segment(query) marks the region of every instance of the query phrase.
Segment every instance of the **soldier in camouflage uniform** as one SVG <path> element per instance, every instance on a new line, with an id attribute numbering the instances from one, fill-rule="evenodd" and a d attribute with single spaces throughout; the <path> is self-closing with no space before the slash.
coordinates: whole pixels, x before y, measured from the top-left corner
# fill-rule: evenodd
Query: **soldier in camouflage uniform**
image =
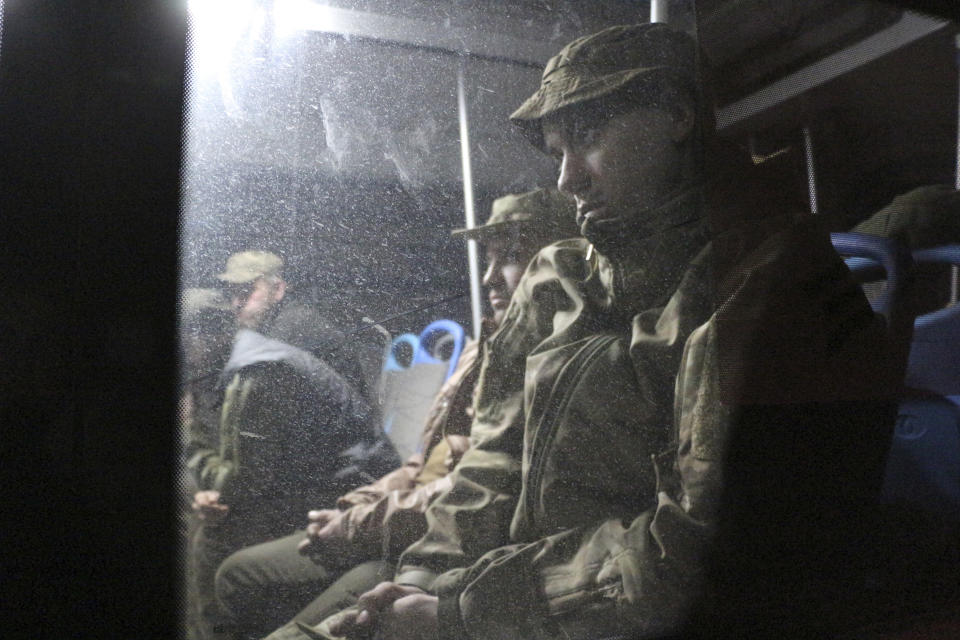
<path id="1" fill-rule="evenodd" d="M 308 530 L 239 551 L 222 562 L 215 580 L 218 601 L 241 637 L 259 637 L 276 628 L 269 638 L 278 639 L 300 634 L 294 622 L 317 623 L 393 573 L 391 566 L 407 546 L 422 536 L 426 528 L 424 512 L 431 501 L 449 485 L 449 473 L 469 447 L 470 406 L 479 368 L 479 343 L 470 340 L 462 352 L 456 368 L 435 399 L 422 434 L 420 451 L 409 457 L 403 466 L 336 499 L 336 508 L 310 511 Z M 528 263 L 540 248 L 560 239 L 577 236 L 573 200 L 553 189 L 539 189 L 525 193 L 506 195 L 494 201 L 490 217 L 483 226 L 453 231 L 455 235 L 478 241 L 486 252 L 487 269 L 483 279 L 493 316 L 487 320 L 484 335 L 500 324 L 510 299 Z"/>
<path id="2" fill-rule="evenodd" d="M 846 528 L 879 484 L 888 402 L 897 370 L 887 346 L 887 333 L 816 223 L 798 218 L 782 190 L 742 173 L 713 142 L 706 106 L 698 96 L 696 49 L 692 39 L 662 24 L 613 27 L 571 43 L 547 63 L 539 90 L 512 115 L 513 122 L 560 161 L 559 188 L 575 196 L 582 239 L 558 243 L 542 251 L 528 269 L 500 328 L 487 345 L 475 407 L 474 444 L 453 474 L 453 486 L 430 506 L 427 534 L 403 553 L 395 579 L 361 596 L 358 606 L 303 632 L 311 636 L 447 639 L 648 637 L 685 630 L 734 637 L 774 618 L 787 629 L 817 628 L 843 580 L 836 571 L 852 538 Z M 796 578 L 806 571 L 818 577 L 813 582 Z"/>

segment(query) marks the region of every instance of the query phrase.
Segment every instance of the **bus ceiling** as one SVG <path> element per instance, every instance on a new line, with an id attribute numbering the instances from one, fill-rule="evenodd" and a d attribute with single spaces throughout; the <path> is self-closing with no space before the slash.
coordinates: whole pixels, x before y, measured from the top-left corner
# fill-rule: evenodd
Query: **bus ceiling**
<path id="1" fill-rule="evenodd" d="M 696 33 L 715 72 L 713 90 L 718 103 L 717 123 L 720 130 L 730 135 L 763 128 L 799 110 L 809 111 L 818 90 L 872 62 L 949 27 L 948 21 L 904 10 L 896 5 L 937 6 L 936 2 L 889 3 L 872 0 L 654 0 L 650 2 L 604 2 L 603 18 L 623 21 L 664 19 Z M 538 70 L 555 51 L 557 39 L 576 35 L 558 33 L 561 24 L 549 19 L 549 12 L 535 3 L 517 3 L 509 13 L 485 11 L 475 6 L 458 6 L 458 11 L 476 11 L 475 28 L 453 25 L 423 11 L 398 11 L 395 3 L 369 3 L 373 10 L 362 10 L 306 1 L 276 3 L 274 20 L 281 29 L 286 19 L 291 28 L 352 39 L 414 48 Z M 579 21 L 590 27 L 590 11 L 580 11 Z M 418 7 L 415 1 L 402 4 Z"/>
<path id="2" fill-rule="evenodd" d="M 951 24 L 947 21 L 895 8 L 880 2 L 785 2 L 783 6 L 809 5 L 812 9 L 795 9 L 792 20 L 786 20 L 778 28 L 773 24 L 747 20 L 748 14 L 733 11 L 729 5 L 757 4 L 758 0 L 745 0 L 741 2 L 718 3 L 723 9 L 701 19 L 701 43 L 717 68 L 718 128 L 728 135 L 763 129 L 775 123 L 781 126 L 799 126 L 813 111 L 838 102 L 838 96 L 844 93 L 844 81 L 876 64 L 881 64 L 895 52 L 917 50 L 926 41 L 951 31 Z M 936 40 L 943 49 L 940 68 L 911 64 L 908 58 L 896 59 L 893 64 L 912 66 L 911 73 L 948 73 L 948 82 L 953 80 L 952 42 Z M 737 29 L 731 22 L 737 17 L 744 20 L 744 27 Z M 943 78 L 937 78 L 937 84 L 944 85 Z M 833 12 L 823 11 L 829 5 Z"/>

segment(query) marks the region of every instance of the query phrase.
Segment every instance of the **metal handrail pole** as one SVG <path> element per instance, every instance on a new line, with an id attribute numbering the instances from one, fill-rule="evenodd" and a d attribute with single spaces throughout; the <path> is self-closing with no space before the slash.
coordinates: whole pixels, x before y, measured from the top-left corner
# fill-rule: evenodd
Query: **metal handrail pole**
<path id="1" fill-rule="evenodd" d="M 469 134 L 469 123 L 464 76 L 464 65 L 462 61 L 457 74 L 457 92 L 463 191 L 466 228 L 472 228 L 476 226 L 472 170 Z M 479 260 L 477 242 L 471 238 L 467 243 L 467 256 L 469 269 L 472 329 L 474 338 L 479 340 L 481 328 L 481 288 Z"/>

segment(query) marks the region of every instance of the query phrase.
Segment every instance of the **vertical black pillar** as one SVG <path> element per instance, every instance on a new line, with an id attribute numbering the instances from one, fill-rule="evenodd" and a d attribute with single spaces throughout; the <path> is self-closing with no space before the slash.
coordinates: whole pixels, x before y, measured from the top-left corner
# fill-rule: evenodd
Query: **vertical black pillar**
<path id="1" fill-rule="evenodd" d="M 0 388 L 0 504 L 3 510 L 2 598 L 11 637 L 176 637 L 175 533 L 172 502 L 175 396 L 175 306 L 181 129 L 186 32 L 186 1 L 6 0 L 0 37 Z"/>

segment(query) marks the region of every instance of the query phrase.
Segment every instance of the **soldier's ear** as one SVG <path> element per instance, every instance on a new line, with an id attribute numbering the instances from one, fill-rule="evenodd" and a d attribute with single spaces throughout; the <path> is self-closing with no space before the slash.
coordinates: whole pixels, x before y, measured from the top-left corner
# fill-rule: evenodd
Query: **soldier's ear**
<path id="1" fill-rule="evenodd" d="M 287 284 L 284 280 L 280 279 L 274 286 L 274 302 L 276 303 L 281 301 L 285 294 L 286 290 Z"/>

